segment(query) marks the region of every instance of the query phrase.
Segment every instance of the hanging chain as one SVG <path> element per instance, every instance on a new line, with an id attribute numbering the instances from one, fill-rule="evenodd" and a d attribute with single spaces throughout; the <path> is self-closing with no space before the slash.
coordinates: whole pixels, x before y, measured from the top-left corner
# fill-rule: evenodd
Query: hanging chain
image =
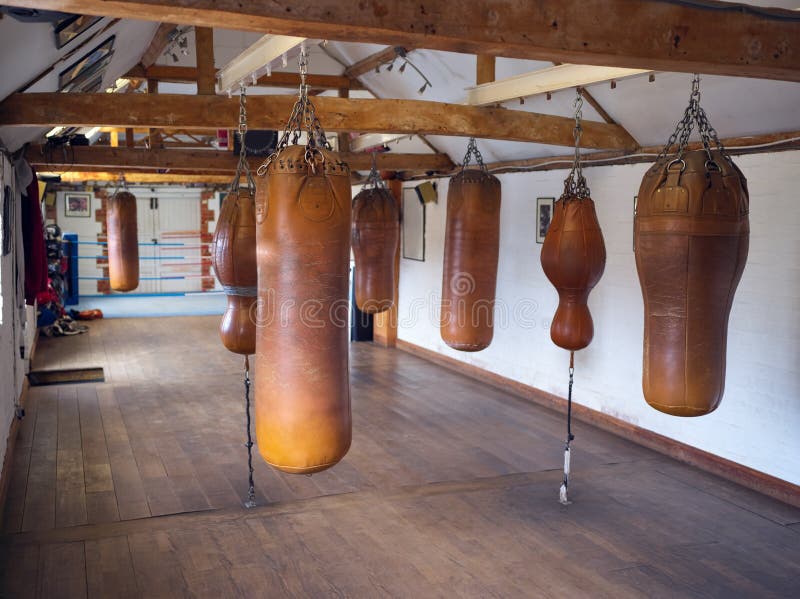
<path id="1" fill-rule="evenodd" d="M 574 376 L 574 352 L 570 352 L 569 376 L 568 391 L 567 418 L 567 436 L 565 445 L 564 466 L 564 475 L 559 494 L 560 503 L 567 505 L 570 503 L 567 495 L 569 483 L 571 448 L 571 443 L 575 438 L 571 431 L 572 399 L 572 395 Z"/>
<path id="2" fill-rule="evenodd" d="M 700 105 L 701 94 L 700 89 L 700 74 L 694 74 L 692 82 L 689 104 L 686 109 L 683 116 L 656 159 L 657 165 L 670 154 L 670 149 L 677 144 L 677 156 L 670 162 L 681 162 L 695 124 L 696 122 L 703 147 L 707 157 L 707 165 L 716 165 L 712 153 L 712 142 L 727 161 L 731 160 L 718 136 L 717 132 L 710 123 L 704 110 Z"/>
<path id="3" fill-rule="evenodd" d="M 246 88 L 243 82 L 240 86 L 240 105 L 238 131 L 240 144 L 239 159 L 236 170 L 236 173 L 231 185 L 231 192 L 238 192 L 240 189 L 240 180 L 243 173 L 245 176 L 245 182 L 247 189 L 252 197 L 255 193 L 255 182 L 247 160 L 246 136 L 247 130 Z"/>
<path id="4" fill-rule="evenodd" d="M 125 178 L 124 173 L 120 173 L 119 177 L 118 177 L 116 186 L 114 192 L 111 197 L 115 197 L 119 193 L 120 189 L 127 190 L 128 186 Z"/>
<path id="5" fill-rule="evenodd" d="M 571 197 L 581 199 L 586 199 L 590 197 L 590 191 L 582 171 L 582 166 L 580 150 L 580 143 L 582 135 L 582 114 L 583 100 L 581 88 L 577 88 L 577 94 L 573 104 L 575 111 L 574 115 L 575 123 L 573 132 L 574 142 L 574 158 L 572 167 L 564 183 L 564 189 L 561 200 Z"/>
<path id="6" fill-rule="evenodd" d="M 244 504 L 246 508 L 256 507 L 254 486 L 252 452 L 253 444 L 251 432 L 250 378 L 249 373 L 249 359 L 247 355 L 244 360 L 245 370 L 244 376 L 245 396 L 247 441 L 246 445 L 248 453 L 248 480 L 249 484 L 248 497 Z"/>
<path id="7" fill-rule="evenodd" d="M 302 42 L 299 59 L 300 85 L 298 99 L 294 105 L 286 126 L 276 149 L 258 169 L 257 174 L 263 177 L 269 165 L 277 156 L 280 151 L 289 145 L 290 141 L 294 145 L 298 144 L 301 135 L 304 131 L 307 135 L 305 160 L 313 168 L 323 160 L 321 152 L 322 149 L 331 150 L 331 146 L 316 114 L 314 105 L 309 98 L 307 81 L 308 59 L 307 47 Z"/>
<path id="8" fill-rule="evenodd" d="M 478 148 L 475 137 L 471 137 L 469 141 L 465 155 L 462 164 L 462 170 L 464 170 L 469 164 L 473 155 L 474 155 L 476 163 L 481 170 L 488 173 L 488 170 L 483 160 L 483 158 Z"/>
<path id="9" fill-rule="evenodd" d="M 381 177 L 378 169 L 377 168 L 377 151 L 373 151 L 371 154 L 371 168 L 364 185 L 363 189 L 366 189 L 371 186 L 373 189 L 386 188 L 386 184 Z"/>

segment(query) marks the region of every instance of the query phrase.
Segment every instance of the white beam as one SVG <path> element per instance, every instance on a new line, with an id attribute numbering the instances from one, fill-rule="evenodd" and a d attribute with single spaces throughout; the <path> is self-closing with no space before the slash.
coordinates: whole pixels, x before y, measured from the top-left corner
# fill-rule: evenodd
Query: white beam
<path id="1" fill-rule="evenodd" d="M 401 139 L 411 137 L 408 133 L 402 134 L 376 134 L 369 133 L 365 134 L 362 134 L 351 140 L 350 147 L 351 147 L 351 151 L 356 152 L 379 146 L 397 141 Z"/>
<path id="2" fill-rule="evenodd" d="M 481 106 L 505 102 L 511 100 L 600 82 L 649 73 L 649 70 L 569 64 L 564 64 L 468 88 L 467 91 L 466 105 Z"/>
<path id="3" fill-rule="evenodd" d="M 224 92 L 238 88 L 241 82 L 249 85 L 254 77 L 258 77 L 265 72 L 269 72 L 271 63 L 306 40 L 306 38 L 280 35 L 265 35 L 217 72 L 217 91 Z"/>

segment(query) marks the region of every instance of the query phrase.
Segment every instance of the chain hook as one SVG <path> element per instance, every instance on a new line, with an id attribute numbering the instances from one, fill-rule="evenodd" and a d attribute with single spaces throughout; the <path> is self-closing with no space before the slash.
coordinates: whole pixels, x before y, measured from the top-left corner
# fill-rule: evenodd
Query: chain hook
<path id="1" fill-rule="evenodd" d="M 473 155 L 474 155 L 477 166 L 483 171 L 488 173 L 488 169 L 484 162 L 482 155 L 478 147 L 477 142 L 475 137 L 470 137 L 465 155 L 462 164 L 462 171 L 468 167 Z"/>
<path id="2" fill-rule="evenodd" d="M 584 176 L 582 172 L 582 166 L 580 150 L 580 143 L 582 135 L 582 111 L 583 103 L 582 90 L 579 86 L 576 90 L 576 97 L 573 102 L 575 126 L 573 132 L 574 142 L 574 158 L 572 167 L 564 183 L 564 191 L 561 199 L 566 199 L 572 197 L 580 199 L 584 199 L 590 197 L 590 192 Z"/>
<path id="3" fill-rule="evenodd" d="M 240 180 L 243 173 L 245 176 L 246 186 L 248 191 L 251 195 L 255 195 L 255 183 L 247 158 L 246 138 L 247 130 L 246 88 L 245 83 L 240 81 L 239 110 L 239 118 L 238 131 L 240 144 L 239 157 L 235 175 L 230 188 L 232 192 L 238 192 L 240 188 Z"/>

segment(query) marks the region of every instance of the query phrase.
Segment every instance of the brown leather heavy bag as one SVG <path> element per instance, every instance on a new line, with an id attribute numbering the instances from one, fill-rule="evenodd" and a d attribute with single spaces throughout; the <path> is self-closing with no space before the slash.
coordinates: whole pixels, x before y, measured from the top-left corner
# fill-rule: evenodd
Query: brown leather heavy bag
<path id="1" fill-rule="evenodd" d="M 274 467 L 290 473 L 312 473 L 333 466 L 347 453 L 351 440 L 351 422 L 348 359 L 348 301 L 351 217 L 351 188 L 349 168 L 332 152 L 321 150 L 313 171 L 304 160 L 305 146 L 292 145 L 280 151 L 257 181 L 256 205 L 259 309 L 256 342 L 255 393 L 255 419 L 258 447 L 263 458 Z"/>
<path id="2" fill-rule="evenodd" d="M 544 273 L 559 293 L 559 303 L 550 328 L 551 339 L 558 346 L 571 351 L 576 351 L 587 347 L 593 339 L 593 322 L 588 306 L 588 298 L 591 291 L 599 281 L 604 271 L 606 260 L 606 254 L 603 236 L 597 217 L 594 202 L 589 198 L 566 196 L 558 200 L 555 204 L 553 217 L 545 238 L 540 257 Z"/>
<path id="3" fill-rule="evenodd" d="M 451 179 L 448 191 L 443 273 L 440 334 L 447 345 L 457 350 L 470 352 L 481 351 L 490 345 L 493 335 L 493 318 L 500 240 L 501 185 L 497 178 L 479 169 L 464 169 Z"/>
<path id="4" fill-rule="evenodd" d="M 735 292 L 746 262 L 749 243 L 749 199 L 745 177 L 736 166 L 717 152 L 713 153 L 714 164 L 708 164 L 705 151 L 694 151 L 683 154 L 683 162 L 657 163 L 645 173 L 639 192 L 635 225 L 636 264 L 644 300 L 645 311 L 643 389 L 646 401 L 657 410 L 677 416 L 698 416 L 712 412 L 719 404 L 724 391 L 728 318 Z"/>
<path id="5" fill-rule="evenodd" d="M 395 281 L 395 264 L 400 232 L 398 207 L 390 191 L 382 187 L 372 187 L 361 190 L 353 200 L 353 219 L 352 244 L 355 263 L 355 276 L 354 280 L 356 304 L 360 310 L 366 313 L 380 313 L 390 308 L 393 302 Z"/>
<path id="6" fill-rule="evenodd" d="M 213 240 L 212 263 L 217 276 L 227 296 L 227 307 L 220 324 L 220 336 L 226 348 L 232 352 L 246 355 L 255 353 L 256 325 L 255 327 L 257 292 L 256 230 L 254 197 L 247 189 L 230 192 L 223 201 Z"/>
<path id="7" fill-rule="evenodd" d="M 139 264 L 137 210 L 136 199 L 134 195 L 126 191 L 119 191 L 107 200 L 106 212 L 108 260 L 109 275 L 111 289 L 118 291 L 130 291 L 137 288 L 139 281 Z"/>

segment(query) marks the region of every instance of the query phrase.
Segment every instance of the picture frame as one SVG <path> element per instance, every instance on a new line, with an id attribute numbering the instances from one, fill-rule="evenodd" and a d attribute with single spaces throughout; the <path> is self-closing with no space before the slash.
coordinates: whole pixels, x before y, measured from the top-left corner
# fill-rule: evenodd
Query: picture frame
<path id="1" fill-rule="evenodd" d="M 92 192 L 66 192 L 64 198 L 65 217 L 75 217 L 88 218 L 91 216 Z"/>
<path id="2" fill-rule="evenodd" d="M 553 216 L 554 211 L 555 197 L 538 197 L 536 201 L 536 243 L 543 244 Z"/>
<path id="3" fill-rule="evenodd" d="M 415 188 L 403 188 L 402 201 L 403 205 L 402 230 L 403 239 L 402 248 L 402 255 L 404 259 L 420 261 L 425 261 L 425 239 L 426 217 L 426 206 L 420 199 Z"/>
<path id="4" fill-rule="evenodd" d="M 114 53 L 113 48 L 116 35 L 110 37 L 59 73 L 59 91 L 66 92 L 85 92 L 89 89 L 96 87 L 98 82 L 102 85 L 102 78 L 106 68 L 110 63 Z"/>
<path id="5" fill-rule="evenodd" d="M 87 15 L 69 15 L 53 24 L 55 38 L 56 48 L 60 49 L 65 46 L 78 37 L 102 19 L 104 17 Z"/>

